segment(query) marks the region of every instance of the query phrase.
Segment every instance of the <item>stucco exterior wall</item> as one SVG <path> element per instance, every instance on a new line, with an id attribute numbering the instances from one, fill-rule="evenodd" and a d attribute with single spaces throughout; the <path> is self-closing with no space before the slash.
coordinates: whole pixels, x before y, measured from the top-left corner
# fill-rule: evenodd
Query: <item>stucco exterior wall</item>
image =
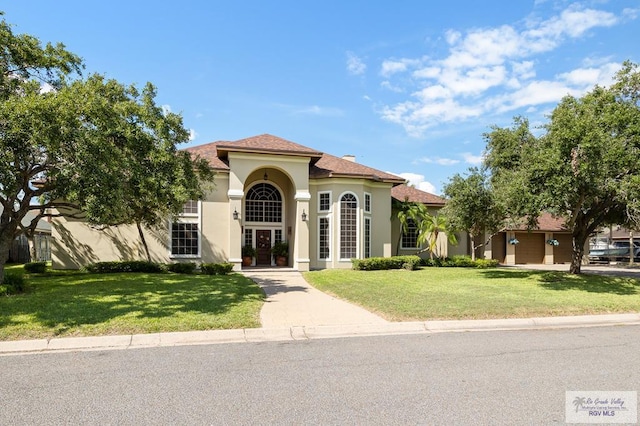
<path id="1" fill-rule="evenodd" d="M 124 225 L 103 228 L 90 226 L 83 220 L 58 217 L 52 220 L 52 265 L 54 269 L 77 269 L 88 264 L 101 261 L 138 260 L 146 260 L 146 256 L 136 225 Z M 223 262 L 228 260 L 228 231 L 230 217 L 226 214 L 228 202 L 224 194 L 228 185 L 228 177 L 222 173 L 215 177 L 215 188 L 207 192 L 200 206 L 200 256 L 186 258 L 172 257 L 170 253 L 169 220 L 156 228 L 142 227 L 152 260 L 163 264 L 183 259 L 198 262 Z"/>
<path id="2" fill-rule="evenodd" d="M 351 259 L 340 259 L 340 198 L 347 193 L 351 193 L 355 195 L 358 204 L 357 225 L 358 238 L 357 245 L 357 256 L 360 258 L 364 257 L 365 244 L 364 237 L 364 231 L 365 217 L 371 221 L 371 257 L 391 255 L 390 227 L 391 203 L 391 184 L 369 182 L 364 179 L 341 179 L 319 179 L 310 181 L 311 195 L 309 206 L 311 214 L 308 224 L 309 228 L 309 238 L 310 268 L 315 269 L 338 268 L 352 268 Z M 329 217 L 331 237 L 330 245 L 330 259 L 319 259 L 319 217 Z M 329 192 L 331 196 L 331 207 L 329 212 L 319 212 L 319 194 L 323 192 Z M 371 212 L 365 212 L 365 194 L 369 194 L 371 198 Z"/>

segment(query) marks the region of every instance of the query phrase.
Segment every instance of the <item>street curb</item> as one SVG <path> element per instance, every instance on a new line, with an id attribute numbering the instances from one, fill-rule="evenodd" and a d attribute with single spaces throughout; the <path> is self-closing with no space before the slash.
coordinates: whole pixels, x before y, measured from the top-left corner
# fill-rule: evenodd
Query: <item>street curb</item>
<path id="1" fill-rule="evenodd" d="M 0 356 L 34 353 L 46 353 L 93 350 L 134 349 L 144 348 L 231 343 L 244 343 L 290 341 L 366 336 L 414 334 L 426 334 L 456 332 L 523 330 L 592 327 L 618 325 L 640 325 L 640 313 L 622 314 L 505 319 L 405 322 L 392 322 L 381 324 L 364 324 L 313 326 L 296 326 L 288 327 L 176 332 L 128 335 L 77 337 L 13 341 L 0 341 Z"/>

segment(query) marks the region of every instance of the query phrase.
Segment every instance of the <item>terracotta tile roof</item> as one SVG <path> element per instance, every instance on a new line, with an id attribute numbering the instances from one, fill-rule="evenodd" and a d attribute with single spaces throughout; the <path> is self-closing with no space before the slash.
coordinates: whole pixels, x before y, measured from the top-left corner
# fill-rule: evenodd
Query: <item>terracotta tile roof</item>
<path id="1" fill-rule="evenodd" d="M 537 222 L 537 227 L 533 229 L 536 230 L 551 232 L 567 231 L 567 229 L 564 225 L 564 219 L 555 217 L 550 214 L 545 212 L 540 215 Z M 510 228 L 507 230 L 527 230 L 527 225 L 522 225 L 516 227 Z"/>
<path id="2" fill-rule="evenodd" d="M 228 152 L 242 152 L 311 157 L 310 171 L 310 178 L 347 177 L 360 177 L 380 181 L 402 184 L 405 180 L 397 176 L 368 167 L 363 165 L 326 154 L 305 146 L 268 134 L 264 134 L 236 141 L 218 141 L 185 149 L 208 160 L 213 168 L 217 170 L 230 170 L 226 160 Z"/>
<path id="3" fill-rule="evenodd" d="M 391 193 L 392 198 L 402 202 L 406 200 L 412 202 L 417 202 L 430 205 L 445 205 L 445 199 L 436 195 L 409 186 L 405 184 L 401 184 L 392 188 Z"/>

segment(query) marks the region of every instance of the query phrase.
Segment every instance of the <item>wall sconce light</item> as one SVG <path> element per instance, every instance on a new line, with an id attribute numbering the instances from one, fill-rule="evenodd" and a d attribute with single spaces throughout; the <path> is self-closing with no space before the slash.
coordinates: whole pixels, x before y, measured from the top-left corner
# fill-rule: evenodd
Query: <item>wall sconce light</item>
<path id="1" fill-rule="evenodd" d="M 265 181 L 268 180 L 268 175 L 266 169 L 263 176 L 263 178 Z"/>
<path id="2" fill-rule="evenodd" d="M 307 219 L 307 215 L 304 209 L 303 208 L 303 212 L 301 216 L 302 221 L 305 221 L 306 223 Z"/>
<path id="3" fill-rule="evenodd" d="M 238 220 L 239 216 L 239 213 L 238 213 L 236 208 L 234 208 L 233 217 L 234 220 Z"/>

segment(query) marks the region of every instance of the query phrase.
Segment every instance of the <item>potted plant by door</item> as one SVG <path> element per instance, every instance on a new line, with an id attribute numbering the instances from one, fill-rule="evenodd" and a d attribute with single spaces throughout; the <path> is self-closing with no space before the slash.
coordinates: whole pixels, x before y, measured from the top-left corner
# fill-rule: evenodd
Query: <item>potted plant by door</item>
<path id="1" fill-rule="evenodd" d="M 252 262 L 252 260 L 256 255 L 256 249 L 251 246 L 252 245 L 246 245 L 242 247 L 242 266 L 251 266 Z"/>
<path id="2" fill-rule="evenodd" d="M 279 266 L 286 266 L 288 261 L 288 243 L 284 241 L 280 241 L 282 242 L 277 242 L 272 246 L 271 250 L 271 254 L 275 257 L 276 265 Z"/>

